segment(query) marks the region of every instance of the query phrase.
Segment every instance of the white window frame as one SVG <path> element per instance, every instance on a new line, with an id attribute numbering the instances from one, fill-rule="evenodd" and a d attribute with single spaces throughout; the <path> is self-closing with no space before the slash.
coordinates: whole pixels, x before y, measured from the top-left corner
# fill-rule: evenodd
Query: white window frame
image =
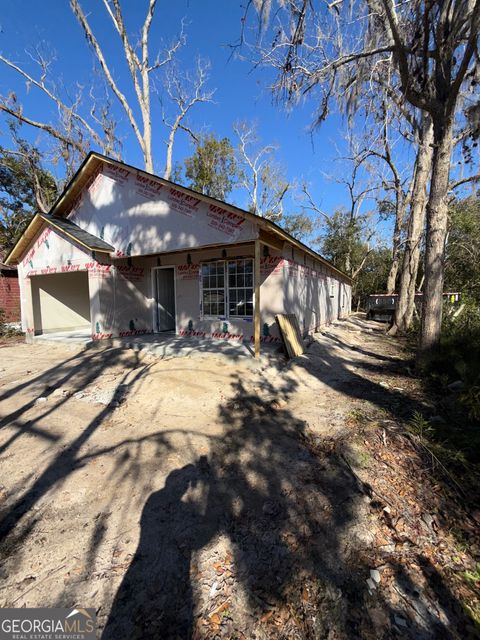
<path id="1" fill-rule="evenodd" d="M 226 320 L 234 319 L 247 320 L 253 320 L 255 312 L 255 290 L 254 261 L 253 257 L 247 257 L 243 258 L 235 258 L 219 260 L 206 260 L 200 263 L 200 292 L 201 314 L 201 319 Z M 251 315 L 234 315 L 230 316 L 229 308 L 230 304 L 228 273 L 228 263 L 237 262 L 243 260 L 250 260 L 252 263 L 252 286 L 253 306 Z M 213 315 L 205 314 L 204 309 L 204 303 L 203 294 L 204 290 L 203 283 L 203 265 L 211 264 L 214 263 L 222 263 L 224 270 L 224 295 L 225 313 L 222 315 Z M 232 287 L 232 289 L 247 289 L 251 287 Z M 216 290 L 208 288 L 206 290 Z"/>
<path id="2" fill-rule="evenodd" d="M 225 260 L 208 260 L 200 263 L 200 291 L 201 313 L 201 319 L 226 319 L 228 316 L 226 312 L 228 308 L 227 305 L 227 291 L 225 285 Z M 203 283 L 203 266 L 211 264 L 223 264 L 224 278 L 224 285 L 223 289 L 224 293 L 224 309 L 225 313 L 222 315 L 214 315 L 206 314 L 204 310 L 204 303 L 203 294 L 204 290 Z M 205 290 L 214 291 L 221 291 L 223 288 L 211 288 L 209 287 Z"/>
<path id="3" fill-rule="evenodd" d="M 237 319 L 253 319 L 254 315 L 255 290 L 254 275 L 254 262 L 253 258 L 247 257 L 241 258 L 231 259 L 226 261 L 226 273 L 227 291 L 228 313 L 228 318 Z M 250 287 L 245 286 L 237 287 L 232 287 L 233 290 L 237 290 L 252 289 L 252 315 L 244 314 L 246 315 L 240 315 L 234 314 L 230 317 L 230 291 L 229 280 L 228 263 L 235 263 L 241 261 L 247 261 L 247 260 L 251 262 L 252 266 L 252 286 Z"/>

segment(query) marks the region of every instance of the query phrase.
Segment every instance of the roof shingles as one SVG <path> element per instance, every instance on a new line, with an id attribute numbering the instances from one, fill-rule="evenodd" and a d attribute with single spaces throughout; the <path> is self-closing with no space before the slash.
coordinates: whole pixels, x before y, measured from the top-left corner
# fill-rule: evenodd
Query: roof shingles
<path id="1" fill-rule="evenodd" d="M 114 251 L 114 247 L 96 236 L 82 229 L 77 225 L 68 219 L 41 213 L 40 217 L 52 226 L 63 232 L 71 238 L 90 250 L 110 253 Z"/>

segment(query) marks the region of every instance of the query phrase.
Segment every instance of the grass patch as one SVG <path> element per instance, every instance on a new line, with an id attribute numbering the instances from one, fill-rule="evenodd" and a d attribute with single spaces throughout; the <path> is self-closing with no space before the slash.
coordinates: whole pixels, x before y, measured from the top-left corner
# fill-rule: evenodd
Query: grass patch
<path id="1" fill-rule="evenodd" d="M 480 563 L 477 563 L 476 567 L 474 571 L 465 571 L 464 576 L 468 583 L 469 583 L 477 588 L 480 588 Z"/>

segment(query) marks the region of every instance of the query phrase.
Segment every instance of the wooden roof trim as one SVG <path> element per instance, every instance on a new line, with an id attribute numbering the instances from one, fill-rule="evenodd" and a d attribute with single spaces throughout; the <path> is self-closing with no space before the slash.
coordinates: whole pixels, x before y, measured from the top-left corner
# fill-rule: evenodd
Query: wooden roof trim
<path id="1" fill-rule="evenodd" d="M 5 264 L 9 265 L 13 265 L 15 260 L 18 262 L 18 258 L 24 254 L 36 236 L 43 223 L 39 215 L 35 214 L 20 237 L 5 259 Z"/>

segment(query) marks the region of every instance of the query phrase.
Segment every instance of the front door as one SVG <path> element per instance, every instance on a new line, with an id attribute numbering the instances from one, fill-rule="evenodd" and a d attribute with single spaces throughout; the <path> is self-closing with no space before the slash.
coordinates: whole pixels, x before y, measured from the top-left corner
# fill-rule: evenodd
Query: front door
<path id="1" fill-rule="evenodd" d="M 175 286 L 174 281 L 175 273 L 174 268 L 159 268 L 155 270 L 156 311 L 157 310 L 156 316 L 157 332 L 170 331 L 175 331 L 176 326 L 175 319 Z"/>

